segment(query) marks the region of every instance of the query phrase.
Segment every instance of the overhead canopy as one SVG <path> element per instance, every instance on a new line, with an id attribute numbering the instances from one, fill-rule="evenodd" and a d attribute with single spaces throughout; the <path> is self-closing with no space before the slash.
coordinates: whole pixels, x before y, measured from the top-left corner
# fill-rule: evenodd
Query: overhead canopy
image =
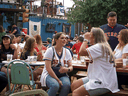
<path id="1" fill-rule="evenodd" d="M 0 12 L 17 12 L 15 13 L 21 12 L 25 12 L 25 9 L 14 9 L 10 8 L 12 9 L 6 8 L 0 8 Z"/>

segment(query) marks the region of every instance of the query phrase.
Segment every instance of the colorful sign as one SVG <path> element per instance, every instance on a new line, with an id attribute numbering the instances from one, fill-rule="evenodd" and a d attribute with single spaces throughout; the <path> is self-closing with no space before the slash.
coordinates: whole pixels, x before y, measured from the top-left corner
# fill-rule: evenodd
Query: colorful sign
<path id="1" fill-rule="evenodd" d="M 64 16 L 64 6 L 60 5 L 57 5 L 57 10 L 56 15 L 59 15 Z"/>

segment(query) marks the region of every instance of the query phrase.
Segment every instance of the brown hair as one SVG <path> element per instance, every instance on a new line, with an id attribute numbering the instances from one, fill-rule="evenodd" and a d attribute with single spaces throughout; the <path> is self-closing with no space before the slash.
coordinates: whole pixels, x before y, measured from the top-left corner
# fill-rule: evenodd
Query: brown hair
<path id="1" fill-rule="evenodd" d="M 123 45 L 122 46 L 119 42 L 117 49 L 121 48 L 122 51 L 124 47 L 128 42 L 128 29 L 123 29 L 120 31 L 121 41 L 125 44 Z"/>
<path id="2" fill-rule="evenodd" d="M 4 32 L 3 26 L 1 24 L 0 27 L 0 33 Z"/>
<path id="3" fill-rule="evenodd" d="M 58 40 L 61 35 L 66 33 L 62 32 L 58 32 L 60 33 L 56 33 L 56 35 L 54 37 L 54 41 L 53 46 L 57 44 L 56 43 L 55 39 L 57 39 Z"/>
<path id="4" fill-rule="evenodd" d="M 112 11 L 108 13 L 107 18 L 116 16 L 117 18 L 117 16 L 116 12 Z"/>
<path id="5" fill-rule="evenodd" d="M 26 51 L 30 51 L 30 55 L 33 55 L 33 52 L 31 52 L 33 49 L 34 48 L 33 43 L 36 42 L 35 38 L 31 37 L 29 38 L 28 38 L 25 44 L 23 51 L 23 54 L 24 56 Z M 35 51 L 34 51 L 35 53 L 37 52 Z"/>
<path id="6" fill-rule="evenodd" d="M 36 39 L 36 43 L 39 45 L 42 45 L 42 40 L 40 35 L 35 35 L 34 38 Z"/>
<path id="7" fill-rule="evenodd" d="M 120 31 L 121 37 L 122 42 L 123 41 L 125 45 L 128 43 L 128 29 L 123 29 Z"/>

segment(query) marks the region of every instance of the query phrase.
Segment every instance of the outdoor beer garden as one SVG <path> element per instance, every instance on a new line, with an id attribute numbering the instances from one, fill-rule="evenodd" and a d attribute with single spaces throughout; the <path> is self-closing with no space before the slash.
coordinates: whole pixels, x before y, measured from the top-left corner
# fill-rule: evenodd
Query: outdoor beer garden
<path id="1" fill-rule="evenodd" d="M 128 11 L 127 13 L 128 5 L 128 0 L 86 0 L 1 0 L 0 3 L 0 65 L 0 96 L 128 96 L 128 30 Z"/>

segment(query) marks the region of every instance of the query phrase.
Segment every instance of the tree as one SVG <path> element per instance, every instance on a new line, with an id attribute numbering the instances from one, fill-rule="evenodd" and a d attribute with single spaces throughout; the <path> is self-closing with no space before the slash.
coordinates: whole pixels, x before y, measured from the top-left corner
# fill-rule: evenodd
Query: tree
<path id="1" fill-rule="evenodd" d="M 128 23 L 128 11 L 127 13 L 128 7 L 128 0 L 85 0 L 81 1 L 73 0 L 75 4 L 74 5 L 71 9 L 71 11 L 69 11 L 67 15 L 68 19 L 68 22 L 71 23 L 88 23 L 92 25 L 90 26 L 98 27 L 102 25 L 103 24 L 107 23 L 107 16 L 108 12 L 113 11 L 115 11 L 117 14 L 118 19 L 118 23 L 122 24 L 124 25 Z"/>

